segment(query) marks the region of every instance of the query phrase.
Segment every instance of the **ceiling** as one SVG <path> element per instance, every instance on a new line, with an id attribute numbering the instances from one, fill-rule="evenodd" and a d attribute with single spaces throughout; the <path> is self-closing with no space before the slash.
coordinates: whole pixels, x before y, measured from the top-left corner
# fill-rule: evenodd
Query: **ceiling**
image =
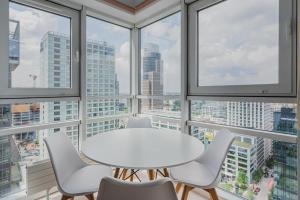
<path id="1" fill-rule="evenodd" d="M 158 0 L 102 0 L 109 4 L 115 7 L 117 7 L 130 12 L 133 13 L 135 13 L 141 10 L 142 9 Z"/>

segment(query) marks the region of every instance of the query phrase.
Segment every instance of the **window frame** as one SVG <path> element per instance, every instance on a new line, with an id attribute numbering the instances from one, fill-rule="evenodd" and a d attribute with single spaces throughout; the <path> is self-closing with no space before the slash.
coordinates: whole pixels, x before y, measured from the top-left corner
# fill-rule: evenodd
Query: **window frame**
<path id="1" fill-rule="evenodd" d="M 198 54 L 198 12 L 224 2 L 225 0 L 201 0 L 193 3 L 188 6 L 188 64 L 188 95 L 193 96 L 232 96 L 275 97 L 296 97 L 296 84 L 297 80 L 296 73 L 296 39 L 297 35 L 296 28 L 296 4 L 295 0 L 280 1 L 279 35 L 279 84 L 264 84 L 242 85 L 207 86 L 199 86 L 198 81 L 198 69 L 199 65 Z"/>
<path id="2" fill-rule="evenodd" d="M 0 40 L 1 44 L 5 44 L 0 47 L 0 65 L 8 67 L 2 67 L 0 71 L 0 99 L 9 98 L 20 98 L 55 97 L 80 97 L 80 74 L 79 70 L 80 66 L 80 60 L 79 56 L 80 50 L 80 12 L 71 8 L 70 8 L 47 1 L 25 0 L 24 1 L 18 0 L 5 0 L 0 2 L 1 11 L 0 14 L 0 24 L 2 28 L 0 31 Z M 9 2 L 11 2 L 26 6 L 46 12 L 61 16 L 66 17 L 70 19 L 70 35 L 71 39 L 70 64 L 70 75 L 71 79 L 70 84 L 70 88 L 9 88 L 9 76 L 8 78 L 9 70 L 8 64 L 9 62 L 9 47 L 8 43 L 9 25 Z"/>

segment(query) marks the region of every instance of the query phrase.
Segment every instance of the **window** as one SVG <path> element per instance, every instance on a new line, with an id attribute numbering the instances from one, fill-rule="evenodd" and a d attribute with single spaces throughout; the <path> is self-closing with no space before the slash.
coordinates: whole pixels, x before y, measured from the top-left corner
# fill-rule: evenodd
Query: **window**
<path id="1" fill-rule="evenodd" d="M 87 64 L 87 96 L 111 96 L 130 95 L 130 90 L 130 40 L 131 36 L 130 29 L 116 25 L 91 17 L 87 17 L 87 50 L 86 54 Z M 109 88 L 106 92 L 102 90 L 105 88 Z"/>
<path id="2" fill-rule="evenodd" d="M 240 136 L 240 139 L 234 141 L 224 162 L 221 173 L 221 182 L 219 183 L 219 187 L 240 197 L 248 199 L 285 199 L 294 200 L 298 199 L 297 162 L 297 144 L 278 141 L 264 138 L 247 136 Z M 199 139 L 207 146 L 213 141 L 216 131 L 211 129 L 195 127 L 191 127 L 191 131 L 192 135 Z M 226 199 L 231 199 L 229 193 L 222 193 L 223 197 Z M 260 188 L 260 191 L 256 191 L 256 188 Z"/>
<path id="3" fill-rule="evenodd" d="M 293 44 L 296 34 L 292 21 L 294 17 L 293 4 L 293 0 L 282 1 L 278 0 L 256 0 L 245 2 L 237 0 L 219 1 L 199 1 L 189 6 L 189 83 L 190 87 L 189 91 L 190 95 L 233 95 L 238 96 L 242 94 L 252 96 L 295 96 L 295 82 L 296 84 L 294 55 L 295 51 Z"/>
<path id="4" fill-rule="evenodd" d="M 131 55 L 131 47 L 130 43 L 131 39 L 131 29 L 117 25 L 89 16 L 85 19 L 87 24 L 86 29 L 87 40 L 86 47 L 86 88 L 87 96 L 86 107 L 87 129 L 87 136 L 89 137 L 104 132 L 125 127 L 124 121 L 130 114 L 131 103 L 130 99 L 131 89 L 131 69 L 130 65 Z"/>
<path id="5" fill-rule="evenodd" d="M 28 132 L 24 132 L 6 136 L 0 136 L 0 159 L 1 163 L 0 168 L 0 181 L 1 185 L 0 190 L 0 198 L 6 199 L 8 198 L 15 199 L 15 197 L 9 197 L 9 195 L 22 191 L 26 190 L 26 170 L 27 166 L 38 162 L 39 161 L 49 158 L 47 149 L 43 139 L 52 134 L 64 134 L 68 135 L 70 139 L 76 148 L 78 148 L 78 139 L 79 131 L 78 126 L 73 126 L 68 128 L 66 127 L 62 127 L 58 129 L 50 129 L 35 131 Z"/>
<path id="6" fill-rule="evenodd" d="M 181 49 L 181 13 L 178 12 L 151 24 L 141 28 L 140 33 L 141 48 L 140 51 L 140 93 L 142 97 L 140 100 L 140 113 L 152 116 L 153 126 L 161 128 L 180 129 L 180 120 L 181 103 L 180 99 L 181 83 L 181 55 L 180 57 Z"/>
<path id="7" fill-rule="evenodd" d="M 12 2 L 5 0 L 0 3 L 3 8 L 7 9 L 1 17 L 1 38 L 8 34 L 5 31 L 9 30 L 9 38 L 6 38 L 9 45 L 1 45 L 1 52 L 7 52 L 9 47 L 9 53 L 1 54 L 2 65 L 1 70 L 0 98 L 10 97 L 8 98 L 62 96 L 79 96 L 79 56 L 78 54 L 79 44 L 78 40 L 79 36 L 79 14 L 77 11 L 48 2 L 39 3 L 34 1 L 27 4 Z M 9 26 L 6 30 L 5 24 L 5 20 L 9 21 Z M 55 78 L 60 78 L 59 83 L 56 82 Z M 67 44 L 72 44 L 72 48 Z M 56 77 L 53 77 L 53 72 Z M 9 11 L 8 15 L 5 14 Z"/>
<path id="8" fill-rule="evenodd" d="M 140 91 L 141 94 L 147 96 L 179 95 L 181 86 L 180 79 L 181 81 L 181 58 L 180 54 L 181 44 L 181 33 L 180 29 L 181 17 L 180 11 L 172 15 L 147 26 L 141 29 L 141 58 L 140 80 L 141 84 Z"/>

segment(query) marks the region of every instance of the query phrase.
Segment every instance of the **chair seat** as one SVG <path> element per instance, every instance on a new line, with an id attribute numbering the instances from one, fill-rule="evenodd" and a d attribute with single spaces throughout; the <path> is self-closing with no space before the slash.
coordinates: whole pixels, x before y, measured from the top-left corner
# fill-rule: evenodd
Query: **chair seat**
<path id="1" fill-rule="evenodd" d="M 180 166 L 171 168 L 170 170 L 170 174 L 173 179 L 184 184 L 205 189 L 213 188 L 216 181 L 215 179 L 216 175 L 215 175 L 204 165 L 196 161 L 194 161 L 187 164 Z"/>
<path id="2" fill-rule="evenodd" d="M 62 190 L 66 193 L 72 196 L 82 195 L 97 192 L 99 188 L 100 183 L 103 177 L 112 176 L 112 170 L 110 167 L 99 165 L 89 165 L 87 166 L 82 168 L 76 171 L 68 180 L 64 182 L 62 186 Z"/>

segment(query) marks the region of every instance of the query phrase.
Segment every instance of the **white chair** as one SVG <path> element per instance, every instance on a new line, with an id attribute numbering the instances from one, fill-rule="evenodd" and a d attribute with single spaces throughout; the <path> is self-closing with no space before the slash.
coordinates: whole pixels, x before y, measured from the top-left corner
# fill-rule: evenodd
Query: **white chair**
<path id="1" fill-rule="evenodd" d="M 90 200 L 94 200 L 93 193 L 98 192 L 98 188 L 102 178 L 108 176 L 112 176 L 112 169 L 109 167 L 98 165 L 89 165 L 82 161 L 79 155 L 69 139 L 65 134 L 60 133 L 54 134 L 44 139 L 47 147 L 59 190 L 62 194 L 62 200 L 72 199 L 76 196 L 86 196 Z"/>
<path id="2" fill-rule="evenodd" d="M 174 187 L 171 181 L 166 179 L 162 179 L 150 182 L 144 183 L 133 183 L 117 180 L 119 179 L 107 178 L 103 178 L 101 182 L 98 194 L 97 200 L 178 200 L 175 192 Z"/>
<path id="3" fill-rule="evenodd" d="M 177 192 L 179 191 L 182 185 L 184 185 L 184 190 L 182 196 L 182 200 L 187 200 L 189 191 L 190 191 L 194 188 L 201 188 L 207 191 L 210 195 L 213 200 L 219 200 L 215 188 L 220 180 L 220 173 L 224 160 L 231 145 L 235 137 L 234 134 L 227 130 L 222 130 L 217 132 L 216 136 L 214 140 L 208 147 L 202 156 L 197 160 L 187 164 L 180 166 L 172 168 L 170 170 L 171 177 L 177 182 L 176 191 Z"/>

